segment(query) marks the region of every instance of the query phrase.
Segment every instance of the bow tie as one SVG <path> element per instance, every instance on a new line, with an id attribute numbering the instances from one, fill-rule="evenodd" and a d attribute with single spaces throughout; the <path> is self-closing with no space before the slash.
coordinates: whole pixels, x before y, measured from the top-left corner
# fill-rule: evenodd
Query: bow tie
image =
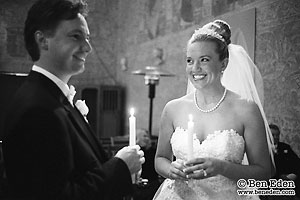
<path id="1" fill-rule="evenodd" d="M 72 85 L 70 85 L 68 95 L 67 93 L 67 98 L 72 106 L 74 106 L 73 101 L 74 97 L 76 93 L 75 87 Z"/>

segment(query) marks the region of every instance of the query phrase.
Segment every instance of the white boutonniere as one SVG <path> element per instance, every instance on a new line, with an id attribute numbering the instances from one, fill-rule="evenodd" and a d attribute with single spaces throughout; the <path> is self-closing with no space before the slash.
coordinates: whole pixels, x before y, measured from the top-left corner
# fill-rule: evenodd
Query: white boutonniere
<path id="1" fill-rule="evenodd" d="M 75 104 L 75 105 L 80 112 L 86 120 L 87 122 L 87 118 L 86 118 L 89 111 L 89 109 L 85 102 L 85 100 L 77 100 Z"/>

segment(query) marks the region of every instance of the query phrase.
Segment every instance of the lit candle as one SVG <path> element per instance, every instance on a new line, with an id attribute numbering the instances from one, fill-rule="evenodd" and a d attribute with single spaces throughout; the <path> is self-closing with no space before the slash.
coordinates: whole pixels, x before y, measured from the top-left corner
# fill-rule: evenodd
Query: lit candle
<path id="1" fill-rule="evenodd" d="M 190 113 L 189 118 L 188 124 L 187 135 L 188 133 L 187 138 L 188 155 L 188 159 L 192 159 L 193 157 L 193 142 L 194 126 L 193 117 Z"/>
<path id="2" fill-rule="evenodd" d="M 136 119 L 134 115 L 134 108 L 131 108 L 130 110 L 129 125 L 129 145 L 131 146 L 136 145 Z"/>
<path id="3" fill-rule="evenodd" d="M 134 115 L 134 108 L 132 108 L 130 109 L 129 126 L 129 146 L 133 146 L 136 145 L 136 119 Z M 138 174 L 133 174 L 131 175 L 132 181 L 132 183 L 135 184 L 137 182 L 137 178 Z"/>

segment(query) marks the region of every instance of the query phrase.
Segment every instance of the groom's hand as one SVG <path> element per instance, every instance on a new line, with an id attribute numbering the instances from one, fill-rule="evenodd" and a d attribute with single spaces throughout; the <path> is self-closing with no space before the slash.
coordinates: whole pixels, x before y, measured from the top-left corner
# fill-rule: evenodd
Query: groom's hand
<path id="1" fill-rule="evenodd" d="M 129 146 L 125 147 L 118 151 L 115 157 L 117 157 L 123 160 L 127 165 L 129 169 L 131 174 L 137 173 L 141 168 L 143 163 L 145 162 L 144 153 L 140 148 L 140 146 L 136 145 L 134 146 Z"/>

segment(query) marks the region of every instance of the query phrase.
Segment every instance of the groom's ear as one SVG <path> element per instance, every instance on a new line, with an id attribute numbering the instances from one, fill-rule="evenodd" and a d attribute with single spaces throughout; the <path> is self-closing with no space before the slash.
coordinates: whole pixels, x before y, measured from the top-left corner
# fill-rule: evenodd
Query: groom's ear
<path id="1" fill-rule="evenodd" d="M 225 71 L 225 70 L 227 67 L 229 60 L 230 59 L 226 58 L 224 60 L 223 58 L 221 69 L 221 71 Z"/>
<path id="2" fill-rule="evenodd" d="M 41 31 L 36 31 L 34 35 L 36 43 L 38 44 L 40 50 L 48 50 L 48 40 L 44 33 Z"/>

